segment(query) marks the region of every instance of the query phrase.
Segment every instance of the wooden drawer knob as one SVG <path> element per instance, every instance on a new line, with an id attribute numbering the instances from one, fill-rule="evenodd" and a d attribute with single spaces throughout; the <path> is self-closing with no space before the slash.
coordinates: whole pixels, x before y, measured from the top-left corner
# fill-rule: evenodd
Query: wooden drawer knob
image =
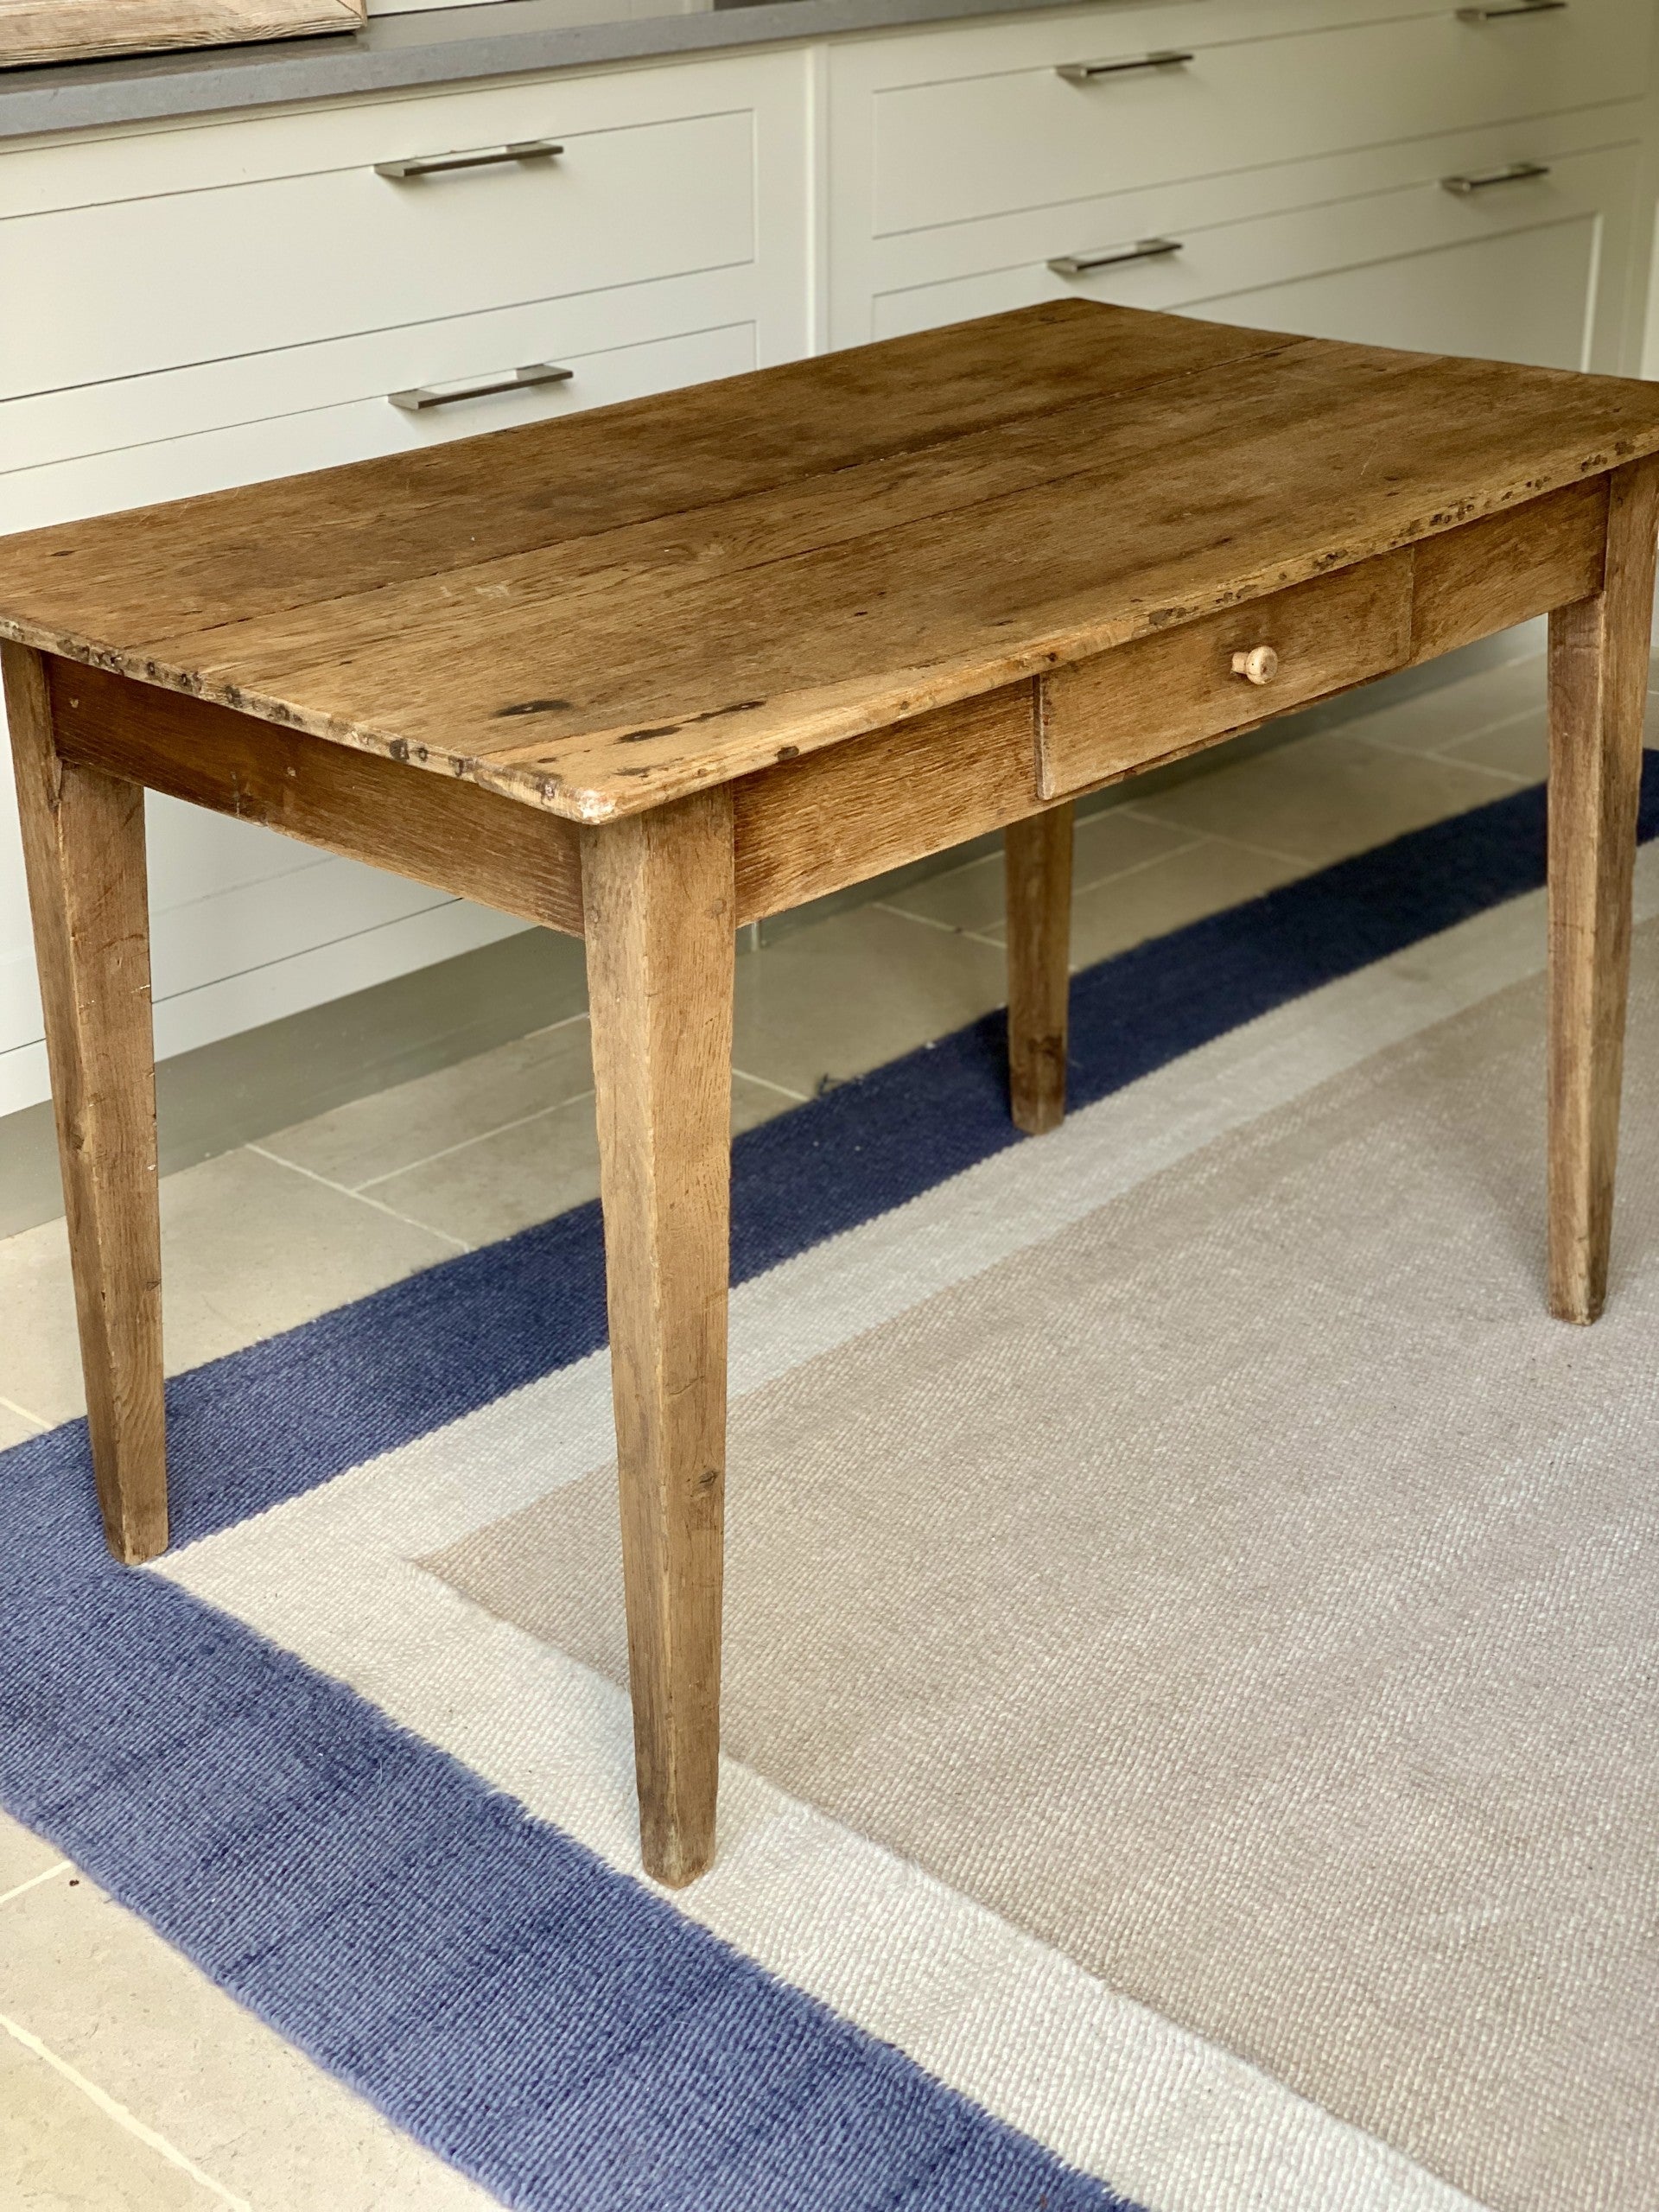
<path id="1" fill-rule="evenodd" d="M 1272 682 L 1278 672 L 1279 660 L 1276 652 L 1271 645 L 1261 645 L 1247 651 L 1234 652 L 1231 661 L 1232 671 L 1255 686 L 1264 686 Z"/>

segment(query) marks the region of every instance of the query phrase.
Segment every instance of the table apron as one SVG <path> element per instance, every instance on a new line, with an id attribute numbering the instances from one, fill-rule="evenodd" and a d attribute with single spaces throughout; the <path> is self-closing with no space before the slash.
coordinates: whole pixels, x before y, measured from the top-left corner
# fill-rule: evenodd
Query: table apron
<path id="1" fill-rule="evenodd" d="M 1038 705 L 1038 787 L 1046 801 L 1073 796 L 1235 735 L 1277 714 L 1305 706 L 1599 592 L 1601 584 L 1606 519 L 1606 478 L 1601 477 L 1245 602 L 1056 671 L 1041 680 Z M 1245 670 L 1265 650 L 1268 670 L 1254 683 Z"/>
<path id="2" fill-rule="evenodd" d="M 62 756 L 226 815 L 270 828 L 335 854 L 379 867 L 563 933 L 582 935 L 577 827 L 563 818 L 461 780 L 74 662 L 59 659 L 48 663 L 54 739 Z"/>
<path id="3" fill-rule="evenodd" d="M 1288 588 L 745 776 L 732 785 L 736 922 L 741 925 L 931 855 L 1063 802 L 1232 737 L 1273 717 L 1600 592 L 1606 528 L 1607 478 L 1602 475 Z M 54 742 L 64 757 L 574 936 L 583 934 L 579 835 L 573 822 L 468 782 L 77 662 L 48 661 Z M 1280 666 L 1262 687 L 1233 670 L 1233 655 L 1263 644 L 1275 647 Z"/>

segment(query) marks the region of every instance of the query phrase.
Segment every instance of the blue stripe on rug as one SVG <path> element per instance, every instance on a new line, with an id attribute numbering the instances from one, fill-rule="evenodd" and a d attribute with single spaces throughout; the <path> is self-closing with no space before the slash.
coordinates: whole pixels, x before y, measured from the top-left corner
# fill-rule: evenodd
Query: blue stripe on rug
<path id="1" fill-rule="evenodd" d="M 0 1585 L 0 1800 L 285 2037 L 511 2206 L 556 2212 L 1132 2212 L 1121 2199 L 932 2079 L 910 2060 L 761 1969 L 357 1695 L 160 1578 L 111 1561 L 83 1484 L 67 1484 L 42 1454 L 7 1456 Z"/>
<path id="2" fill-rule="evenodd" d="M 102 1549 L 79 1422 L 4 1454 L 0 1589 L 0 1798 L 287 2037 L 505 2201 L 539 2212 L 736 2212 L 736 2207 L 903 2208 L 903 2212 L 1104 2212 L 1119 2201 L 791 1987 L 778 1982 L 355 1695 L 155 1576 L 117 1568 Z M 588 1206 L 174 1381 L 169 1387 L 176 1528 L 185 1541 L 226 1526 L 589 1352 L 603 1342 L 602 1262 L 596 1210 Z M 1261 1014 L 1526 890 L 1542 880 L 1542 794 L 1529 791 L 1412 836 L 1109 961 L 1075 980 L 1071 1098 L 1089 1103 Z M 741 1138 L 734 1161 L 734 1271 L 743 1280 L 1009 1146 L 1001 1021 L 988 1019 Z M 1659 761 L 1647 760 L 1641 834 L 1659 832 Z"/>

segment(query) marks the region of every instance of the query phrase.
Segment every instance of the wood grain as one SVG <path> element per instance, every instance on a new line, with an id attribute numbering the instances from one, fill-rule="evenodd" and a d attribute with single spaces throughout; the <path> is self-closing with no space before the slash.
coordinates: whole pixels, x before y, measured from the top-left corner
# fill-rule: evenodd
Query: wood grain
<path id="1" fill-rule="evenodd" d="M 491 789 L 580 822 L 613 818 L 1103 652 L 1520 505 L 1659 448 L 1659 390 L 1636 382 L 1331 344 L 1070 302 L 995 318 L 575 418 L 0 544 L 0 629 L 25 641 Z"/>
<path id="2" fill-rule="evenodd" d="M 261 824 L 335 854 L 385 868 L 569 935 L 582 933 L 580 861 L 575 826 L 472 785 L 410 775 L 398 762 L 250 719 L 230 709 L 73 663 L 53 659 L 47 665 L 57 745 L 64 757 L 234 817 Z"/>
<path id="3" fill-rule="evenodd" d="M 1077 791 L 1164 760 L 1402 664 L 1410 653 L 1412 557 L 1400 552 L 1366 561 L 1337 573 L 1121 648 L 1048 676 L 1040 687 L 1038 784 L 1046 798 Z M 1235 671 L 1234 658 L 1263 644 L 1274 648 L 1278 671 L 1260 688 Z"/>
<path id="4" fill-rule="evenodd" d="M 718 1769 L 729 1215 L 729 1129 L 734 935 L 730 794 L 721 789 L 582 836 L 582 865 L 632 1702 L 644 1866 L 656 1879 L 677 1886 L 700 1873 L 713 1854 Z"/>
<path id="5" fill-rule="evenodd" d="M 1412 660 L 1418 663 L 1600 591 L 1602 579 L 1609 479 L 1602 475 L 1421 543 L 1414 551 Z"/>
<path id="6" fill-rule="evenodd" d="M 366 0 L 0 0 L 0 68 L 359 29 L 366 21 Z"/>
<path id="7" fill-rule="evenodd" d="M 549 554 L 549 573 L 574 580 L 595 559 L 589 541 L 655 524 L 646 552 L 669 563 L 696 559 L 702 539 L 739 500 L 944 445 L 963 436 L 1291 343 L 1281 336 L 1063 300 L 1027 311 L 842 351 L 536 424 L 173 503 L 102 522 L 62 524 L 29 534 L 31 555 L 12 560 L 19 538 L 0 543 L 0 608 L 10 613 L 14 587 L 48 620 L 125 652 L 188 626 L 207 630 L 416 580 L 453 577 L 524 554 Z M 744 413 L 743 435 L 733 435 L 734 407 Z"/>
<path id="8" fill-rule="evenodd" d="M 118 1559 L 137 1563 L 161 1553 L 168 1541 L 157 1163 L 143 790 L 58 756 L 45 671 L 38 655 L 14 645 L 0 645 L 52 1081 L 94 1469 L 106 1540 Z"/>
<path id="9" fill-rule="evenodd" d="M 1599 1316 L 1605 1297 L 1617 1152 L 1637 826 L 1659 502 L 1659 463 L 1645 461 L 1617 472 L 1609 481 L 1603 590 L 1551 616 L 1548 662 L 1550 754 L 1548 857 L 1549 956 L 1549 1104 L 1548 1200 L 1550 1306 L 1559 1319 L 1586 1325 Z"/>
<path id="10" fill-rule="evenodd" d="M 766 917 L 972 838 L 1029 813 L 1039 804 L 1035 779 L 1034 704 L 1032 684 L 1025 682 L 862 736 L 846 746 L 780 763 L 733 785 L 739 924 Z"/>
<path id="11" fill-rule="evenodd" d="M 1017 1128 L 1033 1135 L 1058 1128 L 1065 1116 L 1065 1100 L 1074 809 L 1068 802 L 1008 826 L 1004 834 L 1009 999 L 1007 1018 L 1011 1113 Z"/>

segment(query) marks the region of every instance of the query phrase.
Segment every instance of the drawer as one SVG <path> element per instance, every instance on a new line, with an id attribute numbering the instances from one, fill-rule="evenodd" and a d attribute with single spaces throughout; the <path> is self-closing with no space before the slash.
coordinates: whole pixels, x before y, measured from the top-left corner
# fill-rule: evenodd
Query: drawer
<path id="1" fill-rule="evenodd" d="M 1216 179 L 885 242 L 873 270 L 872 334 L 881 338 L 1069 295 L 1356 341 L 1528 360 L 1541 365 L 1617 367 L 1618 311 L 1630 244 L 1639 149 L 1621 145 L 1556 155 L 1547 125 L 1517 125 L 1474 139 L 1428 143 L 1437 173 L 1394 189 L 1236 220 L 1228 219 L 1230 188 Z M 1491 175 L 1520 160 L 1536 159 L 1548 172 L 1459 195 L 1441 188 L 1439 174 Z M 1048 260 L 1127 253 L 1148 238 L 1173 241 L 1179 250 L 1058 273 Z"/>
<path id="2" fill-rule="evenodd" d="M 0 223 L 0 297 L 41 303 L 35 313 L 11 312 L 0 327 L 0 397 L 55 390 L 695 271 L 752 263 L 756 254 L 756 121 L 747 109 L 683 116 L 632 128 L 569 130 L 556 82 L 540 88 L 531 137 L 563 146 L 557 157 L 518 159 L 395 179 L 376 173 L 376 161 L 442 153 L 456 143 L 447 129 L 437 143 L 414 131 L 466 122 L 466 116 L 398 117 L 396 136 L 384 122 L 365 136 L 363 158 L 347 167 L 16 217 Z"/>
<path id="3" fill-rule="evenodd" d="M 1412 655 L 1412 554 L 1407 550 L 1387 555 L 1057 671 L 1043 681 L 1039 727 L 1039 783 L 1043 798 L 1058 798 L 1169 758 L 1407 664 Z M 1235 668 L 1235 658 L 1266 651 L 1272 659 L 1255 664 L 1261 683 Z"/>
<path id="4" fill-rule="evenodd" d="M 263 412 L 253 385 L 199 387 L 199 372 L 179 372 L 185 391 L 149 395 L 187 415 L 194 399 L 217 401 L 220 425 L 153 439 L 0 474 L 0 535 L 358 461 L 748 371 L 756 365 L 756 326 L 746 318 L 627 343 L 604 343 L 622 327 L 613 310 L 606 321 L 571 315 L 558 306 L 341 343 L 338 347 L 223 367 L 269 378 Z M 539 358 L 556 360 L 575 371 L 569 383 L 528 385 L 412 415 L 387 404 L 386 392 L 412 385 L 495 381 L 499 372 Z M 119 404 L 118 387 L 92 395 L 66 395 L 109 410 Z"/>
<path id="5" fill-rule="evenodd" d="M 1460 21 L 1453 7 L 1389 21 L 1339 24 L 1286 35 L 1224 39 L 1213 28 L 1175 43 L 1159 33 L 1155 11 L 1118 24 L 1109 16 L 1040 27 L 1041 59 L 1024 67 L 893 85 L 873 92 L 873 232 L 878 237 L 1375 144 L 1626 99 L 1645 84 L 1652 25 L 1639 0 L 1571 0 L 1570 6 L 1474 23 Z M 1058 75 L 1059 66 L 1130 63 L 1163 49 L 1191 55 L 1179 64 L 1110 69 L 1079 83 Z"/>
<path id="6" fill-rule="evenodd" d="M 8 474 L 283 417 L 360 404 L 385 411 L 387 432 L 406 442 L 423 442 L 627 395 L 613 390 L 613 367 L 652 346 L 696 332 L 752 324 L 756 305 L 751 272 L 739 269 L 505 308 L 31 396 L 0 401 L 0 483 Z M 412 388 L 488 383 L 530 364 L 571 366 L 569 382 L 447 402 L 412 416 L 390 405 L 389 395 Z"/>

